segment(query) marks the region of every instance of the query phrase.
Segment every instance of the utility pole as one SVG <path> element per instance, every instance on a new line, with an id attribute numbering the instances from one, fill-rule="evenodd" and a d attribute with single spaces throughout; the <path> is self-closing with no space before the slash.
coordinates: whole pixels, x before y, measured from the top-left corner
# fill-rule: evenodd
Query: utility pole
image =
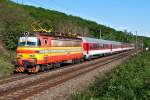
<path id="1" fill-rule="evenodd" d="M 137 35 L 137 31 L 135 31 L 136 35 L 136 51 L 138 47 L 137 44 L 138 46 Z"/>
<path id="2" fill-rule="evenodd" d="M 99 37 L 101 40 L 101 28 L 99 31 Z"/>
<path id="3" fill-rule="evenodd" d="M 128 42 L 128 34 L 127 29 L 124 30 L 126 42 Z"/>
<path id="4" fill-rule="evenodd" d="M 144 36 L 142 34 L 142 52 L 144 49 Z"/>
<path id="5" fill-rule="evenodd" d="M 136 32 L 136 46 L 138 49 L 138 45 L 137 36 L 137 30 Z"/>
<path id="6" fill-rule="evenodd" d="M 82 37 L 84 37 L 84 31 L 82 29 L 81 34 L 82 32 Z"/>

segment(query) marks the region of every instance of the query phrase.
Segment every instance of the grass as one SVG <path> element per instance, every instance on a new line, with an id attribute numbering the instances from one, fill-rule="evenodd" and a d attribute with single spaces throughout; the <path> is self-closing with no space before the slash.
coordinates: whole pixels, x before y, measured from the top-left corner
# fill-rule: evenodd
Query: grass
<path id="1" fill-rule="evenodd" d="M 91 84 L 85 89 L 81 91 L 73 93 L 71 96 L 71 100 L 150 100 L 150 50 L 149 52 L 145 52 L 138 55 L 134 57 L 129 59 L 129 61 L 125 64 L 120 65 L 119 67 L 102 79 L 98 77 L 96 78 L 95 82 Z"/>
<path id="2" fill-rule="evenodd" d="M 14 57 L 15 53 L 13 51 L 12 53 L 12 57 L 10 57 L 10 53 L 6 51 L 0 51 L 0 77 L 6 76 L 11 74 L 13 72 L 14 68 L 12 64 L 11 63 L 11 62 Z"/>

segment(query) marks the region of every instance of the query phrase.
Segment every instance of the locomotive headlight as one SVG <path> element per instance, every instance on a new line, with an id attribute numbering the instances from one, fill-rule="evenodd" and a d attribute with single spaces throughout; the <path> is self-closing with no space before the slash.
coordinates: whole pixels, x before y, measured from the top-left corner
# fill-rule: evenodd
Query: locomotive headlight
<path id="1" fill-rule="evenodd" d="M 18 57 L 23 57 L 23 55 L 19 54 Z"/>
<path id="2" fill-rule="evenodd" d="M 36 56 L 34 55 L 29 55 L 29 57 L 34 58 Z"/>

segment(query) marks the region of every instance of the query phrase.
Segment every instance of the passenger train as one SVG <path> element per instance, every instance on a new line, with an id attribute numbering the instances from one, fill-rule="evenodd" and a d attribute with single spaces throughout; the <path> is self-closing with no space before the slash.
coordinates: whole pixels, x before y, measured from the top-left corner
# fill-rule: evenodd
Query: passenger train
<path id="1" fill-rule="evenodd" d="M 15 72 L 25 72 L 36 73 L 40 71 L 48 70 L 51 68 L 60 67 L 62 63 L 69 61 L 72 63 L 78 63 L 85 60 L 90 60 L 95 56 L 110 54 L 122 51 L 134 49 L 134 45 L 130 43 L 124 43 L 120 42 L 112 41 L 105 40 L 92 38 L 86 37 L 74 37 L 62 36 L 61 34 L 55 33 L 47 33 L 37 32 L 33 34 L 24 34 L 26 35 L 20 37 L 18 41 L 17 53 L 16 62 L 15 66 L 16 66 Z"/>

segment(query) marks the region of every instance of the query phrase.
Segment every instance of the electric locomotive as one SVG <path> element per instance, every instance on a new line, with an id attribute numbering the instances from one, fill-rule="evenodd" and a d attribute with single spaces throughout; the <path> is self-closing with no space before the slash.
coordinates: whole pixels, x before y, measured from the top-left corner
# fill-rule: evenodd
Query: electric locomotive
<path id="1" fill-rule="evenodd" d="M 16 61 L 17 59 L 17 64 L 15 72 L 23 72 L 28 71 L 26 72 L 36 73 L 40 71 L 47 70 L 51 68 L 58 67 L 60 67 L 61 63 L 65 62 L 66 61 L 71 61 L 74 63 L 79 62 L 83 60 L 83 55 L 82 50 L 83 52 L 82 43 L 82 39 L 74 37 L 75 38 L 71 37 L 62 36 L 61 34 L 57 33 L 46 33 L 37 32 L 33 33 L 27 33 L 23 36 L 20 37 L 18 41 L 17 52 L 17 56 Z"/>

